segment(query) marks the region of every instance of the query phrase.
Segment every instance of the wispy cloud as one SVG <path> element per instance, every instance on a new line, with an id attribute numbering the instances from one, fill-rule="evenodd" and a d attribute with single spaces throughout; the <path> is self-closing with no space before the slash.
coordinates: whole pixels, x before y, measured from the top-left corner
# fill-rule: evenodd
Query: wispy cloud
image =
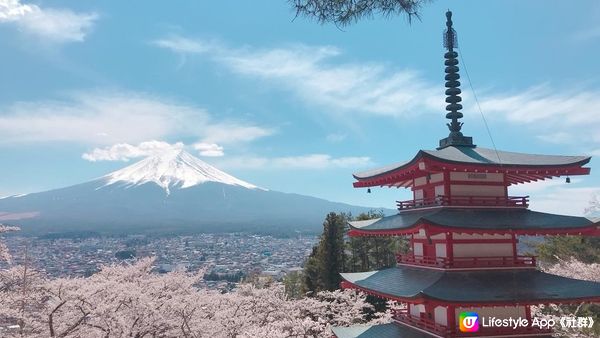
<path id="1" fill-rule="evenodd" d="M 559 144 L 570 144 L 575 143 L 577 142 L 570 133 L 563 131 L 559 131 L 557 132 L 552 132 L 545 134 L 541 134 L 537 136 L 540 139 L 545 142 Z"/>
<path id="2" fill-rule="evenodd" d="M 381 63 L 350 63 L 341 61 L 344 52 L 333 46 L 290 45 L 268 49 L 244 46 L 235 48 L 222 43 L 171 35 L 166 38 L 155 41 L 155 45 L 182 55 L 198 55 L 214 62 L 240 76 L 252 77 L 288 90 L 308 104 L 320 105 L 333 114 L 356 112 L 374 115 L 401 117 L 416 113 L 440 112 L 444 104 L 443 91 L 436 89 L 440 86 L 425 79 L 417 72 L 409 70 L 397 70 Z M 583 151 L 597 149 L 600 141 L 600 120 L 596 117 L 600 108 L 600 90 L 592 88 L 553 88 L 548 84 L 530 86 L 518 92 L 485 92 L 480 95 L 484 113 L 516 125 L 527 126 L 535 136 L 546 142 L 578 144 Z M 332 142 L 340 141 L 341 135 L 331 134 L 326 139 Z M 476 110 L 470 108 L 468 100 L 466 110 Z"/>
<path id="3" fill-rule="evenodd" d="M 538 196 L 532 196 L 532 200 L 531 205 L 533 209 L 550 213 L 555 213 L 559 209 L 561 214 L 580 216 L 584 215 L 587 208 L 589 209 L 590 201 L 595 195 L 600 194 L 600 187 L 580 187 L 574 188 L 560 187 L 546 191 Z"/>
<path id="4" fill-rule="evenodd" d="M 238 120 L 218 121 L 206 110 L 187 104 L 182 104 L 169 99 L 133 92 L 107 92 L 98 91 L 76 93 L 62 100 L 50 101 L 18 102 L 8 107 L 0 108 L 0 143 L 49 142 L 55 141 L 80 143 L 94 145 L 112 145 L 122 143 L 136 144 L 144 141 L 186 137 L 196 139 L 201 142 L 221 144 L 233 144 L 241 142 L 249 142 L 275 133 L 273 128 L 258 126 L 249 121 Z"/>
<path id="5" fill-rule="evenodd" d="M 589 27 L 589 28 L 578 31 L 572 36 L 574 41 L 579 42 L 583 42 L 600 38 L 600 26 L 596 26 L 592 27 Z"/>
<path id="6" fill-rule="evenodd" d="M 204 110 L 152 98 L 146 95 L 133 93 L 96 92 L 94 93 L 76 93 L 62 100 L 46 101 L 20 102 L 5 108 L 0 108 L 0 141 L 4 143 L 62 141 L 95 144 L 110 144 L 126 142 L 140 142 L 150 139 L 160 139 L 183 129 L 185 120 L 203 124 L 209 121 L 208 113 Z"/>
<path id="7" fill-rule="evenodd" d="M 335 157 L 328 154 L 312 154 L 293 156 L 272 157 L 250 156 L 234 156 L 224 157 L 224 149 L 221 145 L 200 142 L 187 146 L 181 142 L 174 143 L 152 140 L 135 145 L 123 143 L 101 148 L 96 148 L 83 154 L 82 158 L 90 162 L 107 161 L 122 161 L 126 162 L 132 159 L 137 159 L 190 148 L 196 150 L 198 155 L 208 157 L 220 157 L 212 162 L 219 167 L 229 169 L 274 170 L 288 169 L 301 170 L 320 170 L 340 168 L 358 168 L 370 166 L 373 164 L 369 157 L 352 156 L 344 157 Z"/>
<path id="8" fill-rule="evenodd" d="M 482 105 L 483 109 L 488 112 L 503 112 L 510 121 L 521 123 L 533 123 L 546 122 L 555 123 L 559 122 L 567 125 L 581 125 L 598 121 L 597 115 L 593 114 L 598 112 L 600 108 L 600 98 L 597 91 L 573 90 L 552 89 L 547 85 L 532 88 L 520 93 L 514 94 L 499 94 L 487 97 L 483 100 Z"/>
<path id="9" fill-rule="evenodd" d="M 204 43 L 199 42 L 182 36 L 173 35 L 171 36 L 151 41 L 151 44 L 161 48 L 165 48 L 177 53 L 192 53 L 194 54 L 206 52 L 210 50 L 210 47 Z"/>
<path id="10" fill-rule="evenodd" d="M 279 48 L 265 49 L 248 47 L 240 48 L 232 48 L 221 43 L 173 35 L 153 41 L 154 45 L 179 54 L 195 54 L 204 56 L 228 69 L 235 74 L 271 81 L 293 93 L 304 101 L 340 111 L 351 111 L 394 116 L 399 116 L 411 113 L 426 111 L 443 107 L 443 93 L 423 80 L 416 72 L 409 70 L 397 70 L 380 63 L 346 63 L 339 60 L 343 55 L 342 51 L 332 46 L 310 46 L 298 44 Z"/>
<path id="11" fill-rule="evenodd" d="M 557 179 L 541 181 L 533 183 L 514 186 L 509 187 L 509 194 L 514 195 L 523 196 L 530 195 L 530 203 L 533 210 L 551 213 L 556 213 L 557 209 L 562 214 L 581 216 L 585 214 L 586 209 L 589 207 L 590 201 L 595 195 L 600 193 L 600 187 L 596 186 L 584 186 L 582 183 L 586 181 L 582 178 L 572 178 L 570 184 L 565 183 L 565 179 L 557 178 Z"/>
<path id="12" fill-rule="evenodd" d="M 226 122 L 218 122 L 205 126 L 202 132 L 203 136 L 203 142 L 225 144 L 232 144 L 253 141 L 257 139 L 272 135 L 277 131 L 273 128 L 269 128 L 260 126 L 253 126 L 234 121 L 228 121 Z"/>
<path id="13" fill-rule="evenodd" d="M 597 115 L 600 110 L 600 90 L 586 89 L 572 89 L 566 90 L 562 88 L 552 89 L 547 85 L 533 87 L 519 93 L 503 93 L 485 96 L 481 101 L 483 111 L 489 115 L 504 118 L 514 124 L 527 126 L 543 140 L 558 143 L 578 143 L 587 147 L 592 147 L 600 141 L 600 120 Z"/>
<path id="14" fill-rule="evenodd" d="M 89 33 L 98 17 L 98 13 L 78 13 L 69 9 L 43 8 L 37 5 L 23 3 L 19 0 L 0 0 L 0 23 L 11 24 L 16 25 L 17 28 L 26 33 L 42 38 L 48 42 L 79 42 L 84 41 L 85 37 Z"/>
<path id="15" fill-rule="evenodd" d="M 215 163 L 221 167 L 231 169 L 258 169 L 262 170 L 279 169 L 321 169 L 344 168 L 359 168 L 374 165 L 369 157 L 363 156 L 335 157 L 328 154 L 306 154 L 308 155 L 275 157 L 245 156 L 225 158 Z"/>
<path id="16" fill-rule="evenodd" d="M 326 136 L 326 139 L 327 141 L 335 143 L 344 141 L 347 137 L 347 135 L 346 134 L 338 133 L 331 133 Z"/>

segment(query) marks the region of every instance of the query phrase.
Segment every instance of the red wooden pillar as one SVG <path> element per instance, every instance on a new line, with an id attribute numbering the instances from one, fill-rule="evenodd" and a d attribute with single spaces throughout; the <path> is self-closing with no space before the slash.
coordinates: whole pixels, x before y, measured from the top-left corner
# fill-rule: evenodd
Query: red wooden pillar
<path id="1" fill-rule="evenodd" d="M 517 240 L 516 236 L 514 232 L 511 232 L 512 247 L 513 251 L 513 261 L 516 262 L 517 258 Z"/>
<path id="2" fill-rule="evenodd" d="M 530 305 L 525 305 L 525 316 L 529 324 L 530 322 L 531 324 L 531 309 Z"/>
<path id="3" fill-rule="evenodd" d="M 434 321 L 434 305 L 428 302 L 426 302 L 424 303 L 425 313 L 425 319 L 430 321 Z"/>
<path id="4" fill-rule="evenodd" d="M 454 306 L 448 306 L 446 307 L 447 317 L 447 325 L 448 329 L 452 332 L 455 332 L 456 328 L 455 308 Z"/>
<path id="5" fill-rule="evenodd" d="M 444 195 L 448 197 L 449 198 L 451 193 L 450 190 L 450 176 L 449 171 L 444 171 L 443 174 L 444 191 L 445 193 Z"/>
<path id="6" fill-rule="evenodd" d="M 508 186 L 509 184 L 507 180 L 507 174 L 505 173 L 503 174 L 504 192 L 505 198 L 508 202 Z"/>
<path id="7" fill-rule="evenodd" d="M 446 244 L 447 254 L 447 258 L 449 262 L 450 265 L 453 265 L 454 256 L 453 251 L 453 247 L 454 243 L 453 238 L 453 234 L 454 233 L 450 232 L 446 234 L 446 240 L 447 246 Z"/>

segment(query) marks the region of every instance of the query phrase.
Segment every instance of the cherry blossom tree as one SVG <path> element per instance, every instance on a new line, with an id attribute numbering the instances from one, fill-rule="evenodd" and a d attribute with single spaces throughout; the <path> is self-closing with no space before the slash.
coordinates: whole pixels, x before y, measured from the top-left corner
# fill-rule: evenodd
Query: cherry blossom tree
<path id="1" fill-rule="evenodd" d="M 6 246 L 1 240 L 0 243 L 0 261 L 6 261 L 10 263 L 11 259 L 11 257 L 7 247 Z M 18 231 L 19 229 L 18 227 L 10 226 L 6 226 L 2 224 L 0 224 L 0 234 L 13 231 Z"/>
<path id="2" fill-rule="evenodd" d="M 600 263 L 587 264 L 572 258 L 565 260 L 559 259 L 558 263 L 544 268 L 545 272 L 551 273 L 565 277 L 596 282 L 600 282 Z M 551 304 L 547 306 L 541 305 L 537 307 L 532 307 L 532 315 L 548 320 L 552 319 L 558 324 L 561 317 L 570 316 L 582 316 L 586 317 L 590 314 L 585 312 L 586 308 L 586 304 L 580 304 L 576 306 L 560 306 L 555 304 Z M 563 328 L 559 325 L 554 327 L 557 335 L 562 337 L 585 338 L 597 337 L 599 333 L 589 329 L 573 328 Z M 594 320 L 598 321 L 598 315 Z"/>
<path id="3" fill-rule="evenodd" d="M 600 212 L 600 199 L 598 193 L 594 193 L 591 197 L 590 201 L 588 203 L 588 207 L 584 208 L 584 212 L 586 215 L 594 217 L 596 213 Z"/>
<path id="4" fill-rule="evenodd" d="M 288 299 L 282 284 L 275 283 L 265 288 L 257 288 L 251 285 L 243 285 L 232 292 L 226 294 L 197 287 L 197 283 L 202 277 L 202 272 L 191 274 L 180 272 L 157 274 L 152 272 L 154 260 L 148 257 L 128 266 L 106 266 L 98 273 L 86 278 L 63 278 L 48 280 L 36 272 L 19 267 L 0 272 L 0 322 L 11 322 L 20 329 L 11 331 L 14 336 L 33 337 L 208 337 L 331 337 L 331 325 L 348 325 L 366 323 L 381 323 L 389 321 L 391 316 L 389 312 L 379 314 L 368 320 L 365 314 L 372 309 L 364 294 L 349 290 L 318 293 L 315 297 L 299 299 Z"/>
<path id="5" fill-rule="evenodd" d="M 588 264 L 584 263 L 573 258 L 566 260 L 561 260 L 556 264 L 548 267 L 544 269 L 546 272 L 570 278 L 599 282 L 600 282 L 600 263 L 596 263 Z"/>
<path id="6" fill-rule="evenodd" d="M 86 278 L 60 278 L 52 280 L 28 266 L 16 266 L 0 271 L 0 336 L 19 337 L 187 337 L 331 337 L 331 325 L 342 326 L 366 323 L 383 323 L 391 321 L 391 312 L 378 313 L 367 319 L 367 314 L 373 310 L 365 295 L 351 290 L 321 292 L 310 298 L 292 299 L 287 296 L 283 284 L 275 283 L 265 288 L 243 285 L 232 292 L 226 294 L 197 287 L 198 282 L 202 279 L 204 271 L 195 273 L 173 272 L 166 274 L 153 273 L 154 258 L 144 258 L 131 265 L 116 265 L 103 267 L 98 273 Z M 8 249 L 0 241 L 0 259 L 10 260 Z M 0 233 L 18 230 L 18 228 L 0 225 Z"/>

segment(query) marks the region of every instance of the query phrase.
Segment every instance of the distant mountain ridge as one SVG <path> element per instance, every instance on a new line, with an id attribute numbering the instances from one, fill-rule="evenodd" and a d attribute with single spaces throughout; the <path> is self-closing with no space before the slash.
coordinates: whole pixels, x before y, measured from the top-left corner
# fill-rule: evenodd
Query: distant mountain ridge
<path id="1" fill-rule="evenodd" d="M 42 233 L 66 231 L 94 231 L 110 233 L 119 232 L 215 232 L 244 231 L 265 233 L 320 232 L 325 214 L 331 211 L 358 213 L 373 209 L 333 202 L 313 197 L 267 190 L 234 177 L 210 165 L 186 152 L 169 152 L 144 159 L 138 162 L 92 181 L 64 188 L 0 199 L 0 222 L 20 224 L 24 233 Z"/>

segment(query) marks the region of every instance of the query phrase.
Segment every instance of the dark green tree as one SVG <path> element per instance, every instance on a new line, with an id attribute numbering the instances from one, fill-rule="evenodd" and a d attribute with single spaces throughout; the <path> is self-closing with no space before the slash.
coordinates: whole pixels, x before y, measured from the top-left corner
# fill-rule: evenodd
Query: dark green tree
<path id="1" fill-rule="evenodd" d="M 340 273 L 343 272 L 345 262 L 344 247 L 344 237 L 346 225 L 348 218 L 346 214 L 337 214 L 332 212 L 327 215 L 324 224 L 324 231 L 318 248 L 321 266 L 320 274 L 322 281 L 322 286 L 324 290 L 333 290 L 338 289 L 341 279 Z"/>
<path id="2" fill-rule="evenodd" d="M 136 251 L 134 250 L 123 250 L 115 253 L 115 257 L 120 260 L 132 259 L 136 257 Z"/>
<path id="3" fill-rule="evenodd" d="M 347 248 L 346 252 L 348 264 L 346 272 L 359 272 L 373 270 L 390 267 L 396 265 L 396 260 L 395 255 L 399 252 L 406 252 L 408 249 L 408 241 L 402 237 L 349 237 L 347 244 Z M 359 214 L 354 220 L 366 220 L 383 217 L 384 215 L 382 211 L 369 211 L 371 212 Z"/>
<path id="4" fill-rule="evenodd" d="M 298 299 L 303 297 L 305 293 L 303 283 L 303 276 L 301 271 L 294 271 L 286 274 L 283 279 L 283 283 L 285 288 L 286 295 L 290 298 L 294 299 Z"/>
<path id="5" fill-rule="evenodd" d="M 585 263 L 595 263 L 600 262 L 600 238 L 598 237 L 570 236 L 554 236 L 550 237 L 547 237 L 537 248 L 538 255 L 541 260 L 551 263 L 556 263 L 560 259 L 567 260 L 572 257 Z"/>
<path id="6" fill-rule="evenodd" d="M 321 24 L 328 23 L 333 23 L 339 26 L 346 26 L 362 19 L 377 16 L 390 17 L 400 15 L 406 15 L 410 23 L 414 17 L 419 18 L 422 6 L 432 0 L 289 0 L 296 12 L 296 16 L 304 16 L 315 19 Z"/>
<path id="7" fill-rule="evenodd" d="M 360 272 L 390 267 L 396 264 L 395 253 L 408 251 L 408 244 L 405 238 L 399 237 L 347 237 L 348 220 L 366 220 L 383 217 L 383 211 L 372 211 L 358 215 L 355 219 L 348 214 L 329 213 L 326 217 L 323 226 L 323 233 L 318 244 L 314 248 L 304 265 L 303 279 L 304 293 L 309 292 L 338 289 L 341 281 L 340 272 Z"/>
<path id="8" fill-rule="evenodd" d="M 547 262 L 556 263 L 559 259 L 566 260 L 573 258 L 585 263 L 596 263 L 600 262 L 600 237 L 586 236 L 556 236 L 552 237 L 546 237 L 544 241 L 537 247 L 537 252 L 540 259 Z M 596 216 L 600 215 L 600 200 L 598 195 L 594 194 L 590 200 L 588 206 L 585 210 L 585 213 L 588 218 L 597 220 Z"/>
<path id="9" fill-rule="evenodd" d="M 319 273 L 320 273 L 318 251 L 318 246 L 314 246 L 311 253 L 307 259 L 304 265 L 303 274 L 303 292 L 306 294 L 317 291 L 322 289 Z"/>
<path id="10" fill-rule="evenodd" d="M 341 281 L 340 272 L 344 272 L 345 262 L 345 256 L 344 252 L 345 246 L 344 238 L 346 226 L 349 216 L 343 213 L 339 214 L 332 212 L 327 215 L 323 224 L 323 233 L 320 238 L 318 245 L 314 248 L 305 265 L 305 286 L 307 291 L 312 291 L 333 290 L 338 289 Z"/>

